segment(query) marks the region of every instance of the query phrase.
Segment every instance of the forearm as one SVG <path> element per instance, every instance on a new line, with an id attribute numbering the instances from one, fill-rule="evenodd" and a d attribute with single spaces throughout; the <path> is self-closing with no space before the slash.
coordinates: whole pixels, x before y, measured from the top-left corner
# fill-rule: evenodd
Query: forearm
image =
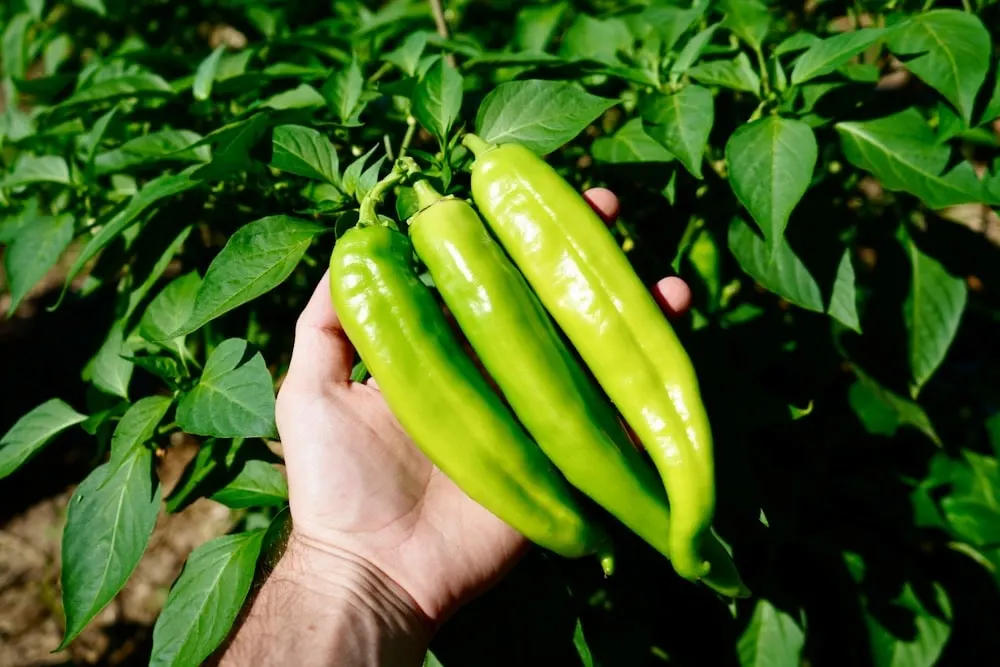
<path id="1" fill-rule="evenodd" d="M 285 553 L 257 595 L 244 622 L 234 636 L 221 661 L 223 666 L 250 665 L 263 667 L 274 665 L 360 667 L 421 665 L 430 635 L 430 624 L 423 619 L 406 593 L 382 573 L 357 560 L 306 545 L 293 537 Z"/>

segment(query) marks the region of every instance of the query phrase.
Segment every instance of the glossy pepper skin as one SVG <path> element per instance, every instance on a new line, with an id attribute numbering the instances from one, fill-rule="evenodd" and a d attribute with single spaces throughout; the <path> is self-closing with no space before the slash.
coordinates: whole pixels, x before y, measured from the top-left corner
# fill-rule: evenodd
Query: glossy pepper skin
<path id="1" fill-rule="evenodd" d="M 464 143 L 477 156 L 472 168 L 472 195 L 481 213 L 544 304 L 646 448 L 663 479 L 672 511 L 668 550 L 676 572 L 691 580 L 705 577 L 711 569 L 703 543 L 710 530 L 715 504 L 714 471 L 711 434 L 692 363 L 647 288 L 639 279 L 608 228 L 585 201 L 551 166 L 526 148 L 515 143 L 492 147 L 473 135 L 466 135 Z"/>
<path id="2" fill-rule="evenodd" d="M 332 301 L 342 324 L 397 419 L 426 456 L 471 497 L 534 542 L 570 559 L 598 553 L 606 573 L 614 567 L 605 533 L 586 518 L 566 484 L 463 351 L 432 294 L 414 271 L 412 246 L 405 235 L 382 226 L 362 226 L 348 231 L 336 244 L 330 260 Z"/>
<path id="3" fill-rule="evenodd" d="M 423 180 L 414 184 L 422 210 L 409 221 L 409 234 L 417 254 L 426 266 L 440 294 L 485 368 L 496 382 L 522 424 L 568 481 L 617 517 L 663 554 L 668 555 L 669 510 L 662 484 L 631 443 L 613 409 L 564 344 L 554 326 L 527 283 L 494 240 L 472 206 L 458 198 L 443 198 Z"/>

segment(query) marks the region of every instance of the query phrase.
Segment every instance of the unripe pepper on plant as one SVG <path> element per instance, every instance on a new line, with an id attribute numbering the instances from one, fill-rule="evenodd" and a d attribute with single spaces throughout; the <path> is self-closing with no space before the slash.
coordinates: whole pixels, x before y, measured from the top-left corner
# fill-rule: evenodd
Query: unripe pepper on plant
<path id="1" fill-rule="evenodd" d="M 409 220 L 409 234 L 417 254 L 427 268 L 438 291 L 489 374 L 494 379 L 522 424 L 569 482 L 599 504 L 668 558 L 670 514 L 664 486 L 630 441 L 610 403 L 566 346 L 535 294 L 493 238 L 473 208 L 461 199 L 440 196 L 425 180 L 413 184 L 421 210 Z M 714 576 L 705 582 L 729 597 L 747 594 L 723 546 L 710 550 Z"/>
<path id="2" fill-rule="evenodd" d="M 569 487 L 503 403 L 460 346 L 431 291 L 416 275 L 411 243 L 405 235 L 380 223 L 373 204 L 381 195 L 375 189 L 363 203 L 360 223 L 337 241 L 330 260 L 331 294 L 339 319 L 397 419 L 426 456 L 471 497 L 535 543 L 571 559 L 597 553 L 607 574 L 613 569 L 609 540 L 604 531 L 585 516 Z M 384 189 L 387 179 L 375 187 Z"/>
<path id="3" fill-rule="evenodd" d="M 490 145 L 471 133 L 462 142 L 477 156 L 472 168 L 472 195 L 483 216 L 549 311 L 644 445 L 664 480 L 671 508 L 669 551 L 675 570 L 687 579 L 700 579 L 709 574 L 708 543 L 715 502 L 714 473 L 711 432 L 693 368 L 689 358 L 646 286 L 640 281 L 610 231 L 582 197 L 545 161 L 520 144 Z"/>

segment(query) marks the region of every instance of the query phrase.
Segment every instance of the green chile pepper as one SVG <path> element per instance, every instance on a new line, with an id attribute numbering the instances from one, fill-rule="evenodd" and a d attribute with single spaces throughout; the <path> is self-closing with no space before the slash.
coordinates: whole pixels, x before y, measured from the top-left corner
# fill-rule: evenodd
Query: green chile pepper
<path id="1" fill-rule="evenodd" d="M 518 143 L 490 146 L 474 135 L 466 135 L 463 142 L 477 156 L 472 169 L 472 195 L 485 220 L 646 448 L 663 479 L 671 507 L 669 551 L 676 572 L 691 580 L 706 577 L 711 569 L 708 551 L 717 548 L 706 543 L 714 513 L 715 495 L 711 432 L 691 361 L 645 285 L 639 279 L 609 230 L 587 203 L 549 164 Z"/>
<path id="2" fill-rule="evenodd" d="M 534 542 L 565 557 L 575 558 L 597 553 L 607 574 L 614 568 L 607 535 L 586 517 L 566 483 L 534 443 L 462 349 L 428 287 L 423 284 L 414 270 L 412 245 L 405 235 L 383 226 L 365 225 L 349 230 L 336 244 L 330 260 L 331 296 L 342 325 L 401 425 L 425 454 L 468 495 Z"/>

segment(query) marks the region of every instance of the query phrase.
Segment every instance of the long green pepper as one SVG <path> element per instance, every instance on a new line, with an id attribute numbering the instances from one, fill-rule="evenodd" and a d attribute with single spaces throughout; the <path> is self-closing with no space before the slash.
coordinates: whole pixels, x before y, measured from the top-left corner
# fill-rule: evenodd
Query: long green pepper
<path id="1" fill-rule="evenodd" d="M 526 148 L 517 144 L 490 146 L 474 135 L 466 135 L 463 142 L 477 156 L 472 169 L 472 195 L 481 213 L 534 290 L 642 442 L 662 476 L 672 508 L 668 550 L 677 573 L 692 580 L 707 576 L 711 568 L 707 552 L 716 548 L 704 542 L 710 531 L 715 502 L 714 471 L 711 433 L 691 361 L 648 290 L 638 278 L 607 227 L 586 202 L 552 167 Z"/>

